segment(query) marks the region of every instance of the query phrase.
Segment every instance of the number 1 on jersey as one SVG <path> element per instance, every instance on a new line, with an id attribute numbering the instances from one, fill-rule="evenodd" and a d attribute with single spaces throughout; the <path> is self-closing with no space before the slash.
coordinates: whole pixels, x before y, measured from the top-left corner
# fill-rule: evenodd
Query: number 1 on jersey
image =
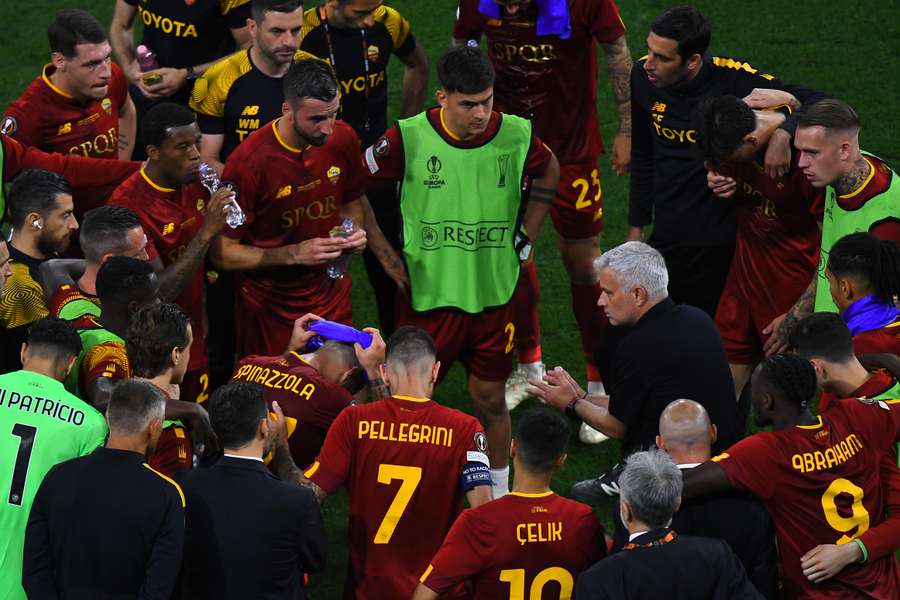
<path id="1" fill-rule="evenodd" d="M 386 485 L 397 479 L 402 481 L 399 489 L 388 509 L 375 535 L 374 544 L 388 544 L 422 477 L 422 468 L 387 464 L 380 464 L 378 470 L 377 481 Z"/>
<path id="2" fill-rule="evenodd" d="M 37 431 L 36 427 L 23 424 L 15 424 L 12 429 L 12 435 L 19 438 L 19 447 L 16 455 L 9 495 L 8 498 L 8 503 L 19 506 L 21 506 L 33 444 Z"/>

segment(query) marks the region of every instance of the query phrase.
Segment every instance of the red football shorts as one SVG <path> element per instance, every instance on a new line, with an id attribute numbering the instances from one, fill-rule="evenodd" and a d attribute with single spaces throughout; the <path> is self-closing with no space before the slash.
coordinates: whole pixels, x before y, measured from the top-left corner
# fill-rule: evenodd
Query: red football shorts
<path id="1" fill-rule="evenodd" d="M 297 306 L 296 316 L 290 319 L 280 315 L 266 306 L 265 299 L 257 299 L 239 291 L 236 295 L 235 307 L 236 339 L 236 352 L 239 359 L 252 354 L 267 356 L 275 356 L 284 353 L 290 339 L 295 319 L 307 313 L 313 313 L 324 319 L 352 325 L 352 317 L 349 276 L 341 280 L 345 282 L 330 298 L 326 306 Z"/>
<path id="2" fill-rule="evenodd" d="M 459 360 L 470 374 L 484 381 L 505 381 L 512 371 L 512 360 L 515 347 L 515 312 L 513 302 L 475 314 L 470 314 L 457 309 L 445 308 L 422 312 L 414 312 L 406 295 L 398 294 L 397 311 L 397 326 L 411 325 L 421 328 L 433 338 L 441 366 L 439 381 L 445 376 L 455 361 Z"/>
<path id="3" fill-rule="evenodd" d="M 187 372 L 184 377 L 180 385 L 180 400 L 201 403 L 206 402 L 210 396 L 208 366 L 204 367 Z"/>
<path id="4" fill-rule="evenodd" d="M 558 235 L 563 238 L 572 240 L 585 239 L 597 236 L 603 230 L 603 196 L 597 158 L 592 162 L 560 165 L 560 177 L 556 195 L 551 210 L 551 217 Z"/>
<path id="5" fill-rule="evenodd" d="M 729 363 L 736 365 L 754 365 L 764 358 L 763 346 L 768 337 L 761 332 L 781 313 L 775 309 L 746 296 L 735 283 L 736 278 L 732 271 L 728 277 L 715 314 L 715 323 L 720 333 Z"/>

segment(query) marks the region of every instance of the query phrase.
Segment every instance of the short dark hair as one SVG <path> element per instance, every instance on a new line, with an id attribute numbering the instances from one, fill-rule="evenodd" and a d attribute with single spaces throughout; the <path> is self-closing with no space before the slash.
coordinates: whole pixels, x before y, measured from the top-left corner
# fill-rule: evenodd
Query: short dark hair
<path id="1" fill-rule="evenodd" d="M 423 330 L 413 326 L 402 326 L 391 335 L 386 344 L 385 357 L 386 363 L 396 362 L 405 365 L 413 364 L 424 358 L 434 359 L 436 355 L 435 345 L 430 335 Z"/>
<path id="2" fill-rule="evenodd" d="M 440 85 L 444 91 L 450 93 L 477 94 L 485 91 L 493 86 L 495 77 L 494 70 L 488 59 L 481 50 L 467 46 L 452 47 L 440 57 L 437 64 L 437 74 Z"/>
<path id="3" fill-rule="evenodd" d="M 215 390 L 210 399 L 209 411 L 210 423 L 223 448 L 241 448 L 253 441 L 260 421 L 267 418 L 267 406 L 262 385 L 244 381 L 233 381 Z"/>
<path id="4" fill-rule="evenodd" d="M 837 241 L 829 251 L 827 268 L 835 276 L 840 278 L 853 277 L 875 295 L 889 301 L 894 301 L 900 294 L 900 244 L 893 240 L 881 239 L 869 232 L 857 232 L 845 236 Z"/>
<path id="5" fill-rule="evenodd" d="M 298 60 L 291 65 L 284 78 L 283 89 L 285 101 L 293 107 L 297 106 L 307 98 L 313 98 L 325 102 L 331 102 L 338 94 L 338 80 L 333 68 L 326 62 L 320 59 L 311 57 Z"/>
<path id="6" fill-rule="evenodd" d="M 35 168 L 23 171 L 15 178 L 9 188 L 7 199 L 12 227 L 21 229 L 25 224 L 25 219 L 29 213 L 37 213 L 46 218 L 51 212 L 57 208 L 57 198 L 59 194 L 72 195 L 71 185 L 62 175 L 42 169 Z"/>
<path id="7" fill-rule="evenodd" d="M 128 243 L 127 234 L 133 229 L 142 225 L 134 210 L 126 207 L 110 205 L 105 205 L 87 211 L 84 216 L 79 233 L 79 240 L 81 249 L 88 262 L 99 263 L 105 254 L 113 254 L 124 251 Z"/>
<path id="8" fill-rule="evenodd" d="M 798 355 L 808 360 L 815 358 L 820 358 L 830 362 L 839 363 L 845 363 L 851 361 L 855 356 L 851 332 L 841 317 L 837 313 L 823 312 L 817 312 L 804 318 L 794 325 L 789 334 L 789 344 Z"/>
<path id="9" fill-rule="evenodd" d="M 113 304 L 125 304 L 133 300 L 146 298 L 155 291 L 154 276 L 153 268 L 150 262 L 131 257 L 115 256 L 106 261 L 99 269 L 96 280 L 96 287 L 97 295 L 102 305 Z"/>
<path id="10" fill-rule="evenodd" d="M 47 28 L 47 36 L 51 52 L 59 52 L 66 58 L 72 58 L 77 54 L 76 46 L 80 44 L 95 44 L 105 42 L 107 38 L 106 32 L 102 24 L 92 15 L 85 11 L 77 9 L 64 9 L 57 12 Z"/>
<path id="11" fill-rule="evenodd" d="M 197 122 L 196 114 L 185 106 L 171 102 L 161 102 L 148 110 L 141 120 L 140 131 L 144 144 L 160 147 L 164 141 L 170 134 L 172 128 L 187 126 Z"/>
<path id="12" fill-rule="evenodd" d="M 152 419 L 164 419 L 166 399 L 161 390 L 151 383 L 145 380 L 135 379 L 125 379 L 116 384 L 112 392 L 106 413 L 110 433 L 129 436 L 142 433 Z"/>
<path id="13" fill-rule="evenodd" d="M 801 107 L 796 116 L 798 127 L 811 127 L 820 126 L 829 131 L 858 131 L 860 127 L 860 121 L 857 113 L 848 103 L 832 98 L 826 98 L 812 104 Z"/>
<path id="14" fill-rule="evenodd" d="M 809 404 L 815 400 L 818 390 L 817 376 L 814 368 L 807 358 L 790 354 L 776 354 L 766 358 L 760 365 L 759 374 L 787 401 L 801 411 L 806 409 Z"/>
<path id="15" fill-rule="evenodd" d="M 727 160 L 744 142 L 744 138 L 756 128 L 756 116 L 752 109 L 741 99 L 730 95 L 705 98 L 695 109 L 694 118 L 697 137 L 696 149 L 702 159 L 718 165 Z"/>
<path id="16" fill-rule="evenodd" d="M 658 36 L 676 41 L 678 45 L 678 53 L 681 57 L 685 61 L 695 54 L 704 55 L 708 49 L 711 36 L 711 25 L 707 17 L 698 9 L 692 6 L 674 6 L 655 19 L 651 26 L 651 31 Z"/>
<path id="17" fill-rule="evenodd" d="M 184 349 L 188 343 L 188 326 L 190 320 L 187 314 L 176 304 L 167 303 L 144 306 L 133 315 L 126 335 L 126 350 L 134 376 L 148 378 L 156 377 L 170 367 L 170 355 L 174 348 Z"/>
<path id="18" fill-rule="evenodd" d="M 302 8 L 303 4 L 302 0 L 252 0 L 251 9 L 251 17 L 256 23 L 260 23 L 265 19 L 266 13 L 271 12 L 290 13 Z"/>
<path id="19" fill-rule="evenodd" d="M 66 360 L 73 356 L 78 356 L 83 348 L 81 338 L 73 326 L 68 321 L 54 317 L 49 316 L 35 322 L 29 327 L 26 342 L 30 352 L 40 355 L 48 356 L 57 361 Z"/>
<path id="20" fill-rule="evenodd" d="M 543 408 L 537 408 L 529 411 L 519 420 L 516 431 L 515 438 L 518 457 L 526 467 L 536 472 L 543 473 L 552 470 L 556 462 L 566 451 L 568 445 L 570 430 L 568 423 L 558 412 Z"/>

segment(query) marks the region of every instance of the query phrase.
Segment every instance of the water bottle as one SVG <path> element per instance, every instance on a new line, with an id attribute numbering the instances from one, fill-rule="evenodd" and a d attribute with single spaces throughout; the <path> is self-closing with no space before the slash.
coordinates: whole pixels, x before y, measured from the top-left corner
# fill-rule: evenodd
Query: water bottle
<path id="1" fill-rule="evenodd" d="M 327 268 L 327 275 L 332 279 L 342 279 L 346 272 L 350 257 L 350 253 L 342 252 L 339 256 L 330 263 Z M 335 227 L 330 230 L 330 237 L 336 237 L 345 238 L 350 236 L 354 230 L 354 225 L 352 219 L 346 217 L 339 226 Z"/>
<path id="2" fill-rule="evenodd" d="M 149 49 L 146 45 L 141 44 L 136 49 L 137 61 L 141 71 L 144 72 L 151 71 L 160 68 L 159 64 L 156 57 L 156 54 Z"/>
<path id="3" fill-rule="evenodd" d="M 214 169 L 205 163 L 201 163 L 199 169 L 199 176 L 201 184 L 208 190 L 211 197 L 222 185 L 218 175 Z M 229 203 L 230 209 L 226 216 L 226 224 L 234 230 L 244 224 L 246 220 L 246 216 L 236 201 L 236 197 Z"/>

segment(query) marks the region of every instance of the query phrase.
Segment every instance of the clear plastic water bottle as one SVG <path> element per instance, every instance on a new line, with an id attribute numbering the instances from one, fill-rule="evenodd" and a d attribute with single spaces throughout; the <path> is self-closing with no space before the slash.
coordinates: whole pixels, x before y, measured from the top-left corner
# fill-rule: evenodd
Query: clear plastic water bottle
<path id="1" fill-rule="evenodd" d="M 342 279 L 346 272 L 350 260 L 351 254 L 347 252 L 342 252 L 341 255 L 334 259 L 327 267 L 327 275 L 333 279 Z M 335 227 L 330 230 L 330 236 L 344 238 L 348 237 L 354 232 L 354 225 L 352 219 L 346 217 L 342 222 L 340 226 Z"/>
<path id="2" fill-rule="evenodd" d="M 199 169 L 199 176 L 201 184 L 208 190 L 211 197 L 222 186 L 221 181 L 215 170 L 206 163 L 201 163 Z M 226 222 L 233 230 L 245 223 L 246 217 L 241 208 L 236 201 L 236 194 L 234 199 L 229 203 L 230 209 L 226 216 Z"/>
<path id="3" fill-rule="evenodd" d="M 145 45 L 141 44 L 136 49 L 137 61 L 142 73 L 160 68 L 160 66 L 157 60 L 156 54 Z"/>

